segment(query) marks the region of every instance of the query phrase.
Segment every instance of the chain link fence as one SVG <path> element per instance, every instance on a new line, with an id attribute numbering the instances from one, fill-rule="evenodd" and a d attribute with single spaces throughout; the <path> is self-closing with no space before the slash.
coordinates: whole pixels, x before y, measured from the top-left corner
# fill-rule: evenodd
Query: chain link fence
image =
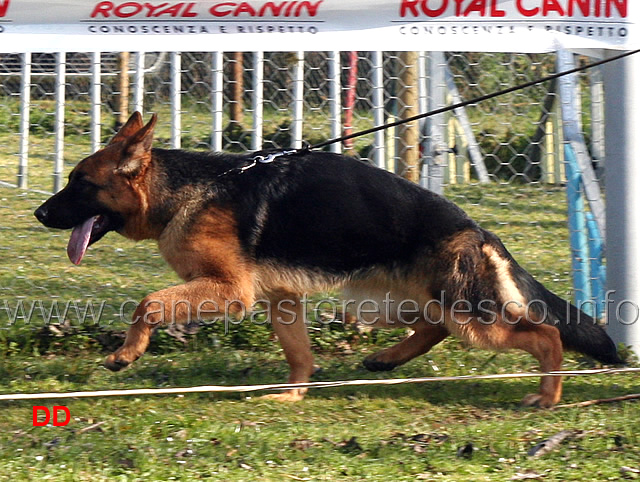
<path id="1" fill-rule="evenodd" d="M 554 54 L 519 54 L 368 52 L 209 53 L 185 52 L 178 54 L 152 53 L 124 55 L 120 53 L 22 55 L 0 54 L 0 138 L 4 149 L 0 162 L 0 195 L 2 202 L 0 229 L 0 301 L 11 309 L 0 309 L 0 317 L 15 316 L 16 300 L 52 299 L 105 300 L 111 319 L 117 319 L 124 301 L 137 300 L 175 280 L 150 244 L 134 245 L 112 234 L 94 247 L 87 260 L 92 269 L 70 267 L 64 258 L 64 234 L 40 227 L 30 213 L 51 191 L 59 188 L 74 165 L 111 137 L 127 115 L 134 110 L 159 113 L 156 146 L 241 151 L 267 147 L 286 147 L 321 141 L 545 76 L 557 69 Z M 564 296 L 571 297 L 571 254 L 567 215 L 565 162 L 556 83 L 546 83 L 414 124 L 408 133 L 396 128 L 327 147 L 403 175 L 444 194 L 468 211 L 482 226 L 498 233 L 518 261 L 549 287 Z M 593 116 L 598 110 L 596 72 L 579 76 L 581 128 L 601 177 L 602 173 L 601 119 Z"/>

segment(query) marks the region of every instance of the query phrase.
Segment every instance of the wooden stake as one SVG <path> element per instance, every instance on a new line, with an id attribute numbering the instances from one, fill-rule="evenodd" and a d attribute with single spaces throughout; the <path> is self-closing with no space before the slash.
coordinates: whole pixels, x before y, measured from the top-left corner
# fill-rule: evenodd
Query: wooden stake
<path id="1" fill-rule="evenodd" d="M 116 129 L 118 129 L 128 121 L 129 111 L 129 92 L 130 88 L 129 69 L 130 52 L 121 52 L 119 55 L 119 74 L 118 79 L 119 87 L 118 110 L 118 116 L 116 122 Z"/>
<path id="2" fill-rule="evenodd" d="M 234 61 L 232 65 L 232 97 L 230 105 L 230 122 L 233 123 L 242 124 L 244 107 L 243 106 L 244 85 L 243 84 L 244 71 L 243 66 L 243 52 L 234 52 L 233 57 Z"/>
<path id="3" fill-rule="evenodd" d="M 417 52 L 400 52 L 400 60 L 403 69 L 400 78 L 400 96 L 399 114 L 401 119 L 404 119 L 418 115 L 418 70 L 417 66 L 418 56 Z M 414 182 L 418 182 L 420 175 L 419 162 L 420 158 L 419 139 L 419 125 L 418 121 L 400 125 L 399 132 L 400 154 L 404 168 L 402 173 L 403 177 Z"/>

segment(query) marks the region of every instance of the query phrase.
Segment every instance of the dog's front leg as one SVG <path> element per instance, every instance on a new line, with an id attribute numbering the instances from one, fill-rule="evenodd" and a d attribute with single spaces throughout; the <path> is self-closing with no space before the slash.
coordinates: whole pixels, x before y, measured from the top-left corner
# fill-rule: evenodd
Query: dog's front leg
<path id="1" fill-rule="evenodd" d="M 118 371 L 135 361 L 145 352 L 148 346 L 150 337 L 155 328 L 170 323 L 185 323 L 203 316 L 212 316 L 217 317 L 231 314 L 235 315 L 250 309 L 253 301 L 252 293 L 248 293 L 237 286 L 209 278 L 199 278 L 180 285 L 164 289 L 149 295 L 138 305 L 132 318 L 132 323 L 127 332 L 125 341 L 122 347 L 107 357 L 105 361 L 105 366 L 112 371 Z"/>
<path id="2" fill-rule="evenodd" d="M 307 383 L 314 369 L 310 340 L 307 332 L 305 307 L 298 297 L 270 299 L 270 315 L 271 323 L 280 343 L 290 368 L 289 383 Z M 262 398 L 274 399 L 281 401 L 298 401 L 304 398 L 307 388 L 286 390 L 285 392 L 267 395 Z"/>

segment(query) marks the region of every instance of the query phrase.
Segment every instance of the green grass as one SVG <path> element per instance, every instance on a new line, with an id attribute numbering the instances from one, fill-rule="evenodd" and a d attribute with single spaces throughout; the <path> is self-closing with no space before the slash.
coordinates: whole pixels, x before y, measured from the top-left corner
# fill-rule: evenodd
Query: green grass
<path id="1" fill-rule="evenodd" d="M 107 480 L 189 480 L 203 478 L 220 480 L 508 480 L 521 474 L 538 475 L 546 480 L 620 480 L 622 467 L 640 468 L 639 405 L 633 402 L 549 411 L 519 408 L 518 400 L 538 387 L 535 379 L 316 389 L 304 401 L 292 405 L 259 399 L 260 393 L 106 398 L 31 402 L 0 402 L 0 479 Z M 127 327 L 113 315 L 107 327 L 82 326 L 65 337 L 43 336 L 42 324 L 18 324 L 0 330 L 0 392 L 9 393 L 203 385 L 230 385 L 281 382 L 287 378 L 287 364 L 267 328 L 240 327 L 228 334 L 212 328 L 192 337 L 185 346 L 165 334 L 156 338 L 152 350 L 125 372 L 113 374 L 100 366 L 107 351 L 95 338 L 102 330 L 118 332 Z M 22 300 L 106 300 L 111 308 L 177 282 L 151 243 L 134 244 L 112 234 L 91 248 L 81 267 L 71 266 L 64 253 L 68 233 L 52 232 L 38 225 L 30 214 L 46 195 L 0 188 L 0 302 Z M 519 261 L 549 287 L 564 295 L 571 294 L 563 192 L 557 187 L 496 185 L 451 187 L 447 194 L 488 228 L 498 233 Z M 538 369 L 532 357 L 522 353 L 494 353 L 466 347 L 456 340 L 448 340 L 426 355 L 389 374 L 371 374 L 359 365 L 364 356 L 400 338 L 397 332 L 362 333 L 347 327 L 311 331 L 319 370 L 314 380 L 327 380 L 516 372 Z M 565 383 L 564 403 L 638 392 L 637 376 L 619 375 L 568 379 Z M 73 419 L 67 427 L 31 427 L 32 405 L 68 405 Z M 563 430 L 575 431 L 574 436 L 540 459 L 527 456 L 528 451 L 539 442 Z M 565 368 L 580 368 L 592 365 L 578 356 L 567 354 Z M 457 457 L 458 450 L 468 444 L 473 445 L 472 458 Z M 97 422 L 100 428 L 82 432 Z"/>
<path id="2" fill-rule="evenodd" d="M 216 480 L 507 480 L 528 474 L 550 480 L 615 480 L 636 475 L 621 468 L 640 469 L 639 405 L 633 402 L 550 411 L 520 408 L 517 401 L 537 388 L 537 379 L 314 389 L 303 402 L 291 405 L 260 399 L 261 393 L 107 398 L 28 402 L 0 402 L 0 480 L 189 480 L 205 478 Z M 47 195 L 0 187 L 0 393 L 275 383 L 284 381 L 289 370 L 269 328 L 244 325 L 235 327 L 207 326 L 184 343 L 161 331 L 154 338 L 148 353 L 126 371 L 114 375 L 100 366 L 108 351 L 119 344 L 126 325 L 119 315 L 119 306 L 131 299 L 130 307 L 148 293 L 178 282 L 176 275 L 166 266 L 153 243 L 131 243 L 112 233 L 91 248 L 80 267 L 72 266 L 64 254 L 68 235 L 39 226 L 31 214 Z M 556 293 L 571 298 L 571 279 L 564 190 L 536 183 L 448 186 L 446 195 L 470 213 L 484 227 L 497 233 L 520 264 Z M 313 324 L 311 336 L 319 370 L 313 380 L 325 380 L 503 373 L 537 370 L 536 362 L 525 353 L 493 353 L 468 347 L 449 338 L 428 354 L 390 373 L 369 373 L 360 366 L 363 357 L 402 338 L 402 331 L 362 331 L 350 326 Z M 50 132 L 53 104 L 41 101 L 33 113 L 30 149 L 30 187 L 50 191 L 53 137 Z M 42 301 L 49 310 L 54 304 L 99 302 L 106 302 L 101 324 L 80 323 L 73 311 L 66 317 L 72 328 L 49 329 L 41 316 L 10 323 L 6 309 Z M 640 392 L 637 376 L 609 375 L 566 379 L 563 403 Z M 74 102 L 65 139 L 65 175 L 77 161 L 89 153 L 86 108 Z M 0 141 L 8 155 L 0 161 L 0 181 L 15 180 L 18 146 L 16 109 L 0 108 Z M 32 405 L 68 405 L 73 419 L 67 427 L 32 427 Z M 191 128 L 182 139 L 184 147 L 202 147 L 210 129 L 207 120 L 193 113 L 188 119 Z M 575 434 L 549 454 L 536 459 L 526 455 L 531 447 L 564 429 Z M 307 140 L 327 137 L 321 114 L 305 126 Z M 567 353 L 564 368 L 592 367 L 591 361 Z M 273 113 L 268 127 L 276 133 L 288 120 Z M 158 130 L 158 144 L 166 147 L 169 134 L 166 120 Z M 486 124 L 499 142 L 506 124 Z M 458 450 L 468 444 L 473 445 L 472 458 L 457 457 Z M 357 118 L 356 129 L 369 127 L 367 116 Z M 371 140 L 363 139 L 355 148 L 361 152 Z M 99 422 L 99 429 L 82 431 Z"/>
<path id="3" fill-rule="evenodd" d="M 284 480 L 297 477 L 306 480 L 440 480 L 508 480 L 517 473 L 534 472 L 550 480 L 619 480 L 621 466 L 638 467 L 637 404 L 627 403 L 581 409 L 561 409 L 552 412 L 519 408 L 512 400 L 532 389 L 530 382 L 510 381 L 422 385 L 387 388 L 329 389 L 314 391 L 304 401 L 291 406 L 242 395 L 212 396 L 202 395 L 106 398 L 90 401 L 55 402 L 69 406 L 73 419 L 67 427 L 30 427 L 32 403 L 5 403 L 0 424 L 0 468 L 13 478 L 42 480 L 46 475 L 58 480 L 143 479 Z M 195 383 L 250 383 L 273 380 L 286 370 L 275 354 L 202 351 L 195 354 L 143 358 L 129 372 L 113 375 L 96 368 L 99 360 L 92 356 L 43 360 L 11 359 L 4 365 L 5 379 L 15 380 L 11 389 L 47 389 L 185 385 Z M 570 400 L 624 392 L 631 388 L 629 380 L 622 376 L 599 380 L 572 380 L 567 382 L 566 397 Z M 359 357 L 339 355 L 318 360 L 328 373 L 321 378 L 369 376 L 356 367 Z M 562 430 L 574 430 L 576 435 L 549 454 L 538 459 L 526 455 L 535 444 Z M 431 357 L 447 371 L 465 350 L 450 342 L 446 349 L 459 349 L 457 353 L 436 349 Z M 430 371 L 423 360 L 394 375 L 401 376 Z M 470 443 L 475 447 L 471 459 L 457 457 L 458 449 Z M 99 430 L 82 433 L 82 429 L 101 422 Z M 487 357 L 465 353 L 468 362 Z"/>

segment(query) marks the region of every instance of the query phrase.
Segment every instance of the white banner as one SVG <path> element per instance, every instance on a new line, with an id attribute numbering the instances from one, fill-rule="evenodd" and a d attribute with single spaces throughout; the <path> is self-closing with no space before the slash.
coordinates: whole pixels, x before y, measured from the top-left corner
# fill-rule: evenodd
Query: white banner
<path id="1" fill-rule="evenodd" d="M 559 49 L 633 49 L 639 47 L 640 0 L 319 0 L 249 1 L 205 0 L 181 2 L 170 1 L 0 0 L 0 50 L 5 52 L 98 51 L 198 51 L 387 50 L 537 52 L 553 51 Z"/>

